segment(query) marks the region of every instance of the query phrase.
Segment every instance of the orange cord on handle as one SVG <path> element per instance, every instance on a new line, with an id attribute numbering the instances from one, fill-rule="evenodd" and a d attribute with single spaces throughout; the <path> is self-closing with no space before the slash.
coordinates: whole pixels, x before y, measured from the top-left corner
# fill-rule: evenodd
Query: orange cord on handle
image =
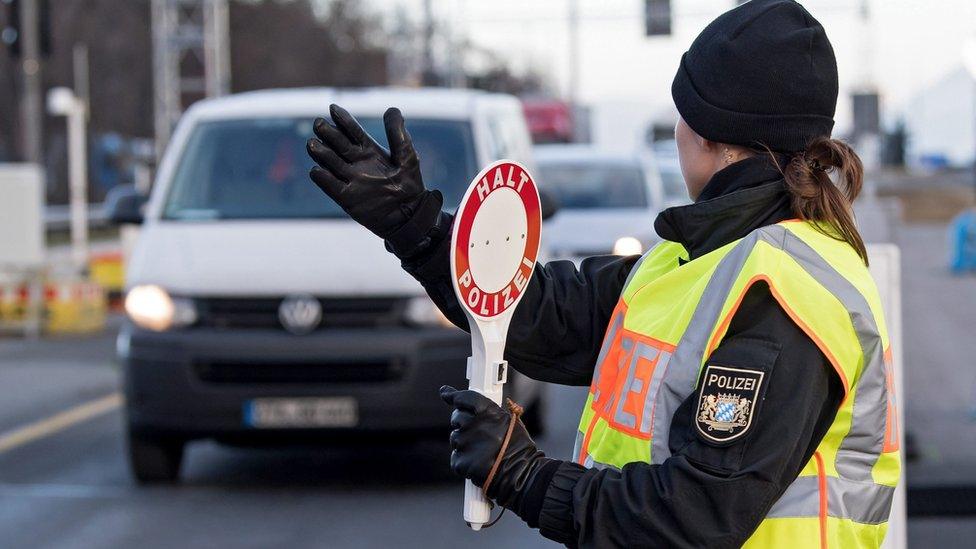
<path id="1" fill-rule="evenodd" d="M 510 413 L 510 419 L 507 431 L 501 446 L 487 477 L 482 487 L 483 494 L 487 500 L 491 501 L 487 493 L 493 479 L 502 461 L 508 446 L 515 427 L 524 412 L 524 408 L 513 401 L 509 398 L 506 398 L 506 407 Z M 482 527 L 483 529 L 493 526 L 504 514 L 504 510 L 493 520 Z"/>
<path id="2" fill-rule="evenodd" d="M 506 451 L 516 424 L 520 420 L 520 416 L 524 413 L 524 408 L 515 403 L 510 398 L 506 398 L 506 407 L 510 413 L 510 420 L 507 431 L 501 446 L 482 488 L 484 495 L 488 500 L 488 489 L 498 469 Z"/>

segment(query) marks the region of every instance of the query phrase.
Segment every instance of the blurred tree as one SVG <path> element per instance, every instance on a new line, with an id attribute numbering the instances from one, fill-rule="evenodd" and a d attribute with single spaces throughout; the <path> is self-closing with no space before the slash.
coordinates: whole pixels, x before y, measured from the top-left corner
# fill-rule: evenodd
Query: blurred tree
<path id="1" fill-rule="evenodd" d="M 318 1 L 313 9 L 311 0 L 233 0 L 230 5 L 231 84 L 233 92 L 273 87 L 381 85 L 387 83 L 385 37 L 378 19 L 355 0 Z M 72 50 L 77 43 L 88 44 L 90 65 L 91 120 L 90 129 L 93 134 L 115 133 L 125 137 L 153 137 L 153 98 L 150 0 L 59 0 L 50 4 L 51 52 L 43 67 L 44 87 L 73 86 Z M 18 142 L 19 94 L 15 59 L 0 49 L 0 160 L 20 158 Z M 55 203 L 66 200 L 65 169 L 65 145 L 63 120 L 46 117 L 45 152 L 49 183 L 48 200 Z"/>
<path id="2" fill-rule="evenodd" d="M 149 18 L 149 0 L 119 2 L 115 0 L 61 0 L 52 3 L 51 22 L 51 54 L 44 67 L 45 87 L 73 86 L 73 47 L 78 43 L 87 44 L 89 51 L 90 108 L 90 131 L 94 133 L 115 132 L 130 136 L 151 136 L 153 127 L 151 41 Z M 63 125 L 63 120 L 49 119 L 49 129 L 55 129 Z"/>
<path id="3" fill-rule="evenodd" d="M 533 71 L 529 71 L 524 74 L 514 74 L 507 65 L 499 63 L 492 66 L 483 72 L 466 74 L 468 85 L 472 88 L 495 92 L 506 93 L 517 95 L 537 95 L 546 93 L 546 82 L 542 75 Z"/>
<path id="4" fill-rule="evenodd" d="M 353 0 L 334 0 L 328 4 L 328 9 L 317 17 L 308 0 L 241 0 L 232 4 L 230 12 L 232 77 L 231 84 L 234 92 L 274 87 L 319 86 L 362 86 L 387 84 L 386 51 L 381 44 L 383 32 L 378 18 L 366 12 L 361 3 Z"/>

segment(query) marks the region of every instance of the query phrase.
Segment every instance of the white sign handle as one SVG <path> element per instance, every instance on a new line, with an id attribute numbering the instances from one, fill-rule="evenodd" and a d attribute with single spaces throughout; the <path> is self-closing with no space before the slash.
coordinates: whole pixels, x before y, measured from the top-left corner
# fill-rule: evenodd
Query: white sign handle
<path id="1" fill-rule="evenodd" d="M 508 365 L 504 358 L 505 339 L 512 313 L 508 311 L 497 320 L 485 323 L 481 322 L 471 322 L 472 336 L 472 356 L 468 358 L 467 369 L 467 377 L 469 381 L 469 389 L 474 390 L 487 397 L 498 405 L 502 404 L 504 384 L 507 380 Z M 463 515 L 465 520 L 473 530 L 478 531 L 490 520 L 491 504 L 484 495 L 482 489 L 478 487 L 470 480 L 465 480 Z"/>

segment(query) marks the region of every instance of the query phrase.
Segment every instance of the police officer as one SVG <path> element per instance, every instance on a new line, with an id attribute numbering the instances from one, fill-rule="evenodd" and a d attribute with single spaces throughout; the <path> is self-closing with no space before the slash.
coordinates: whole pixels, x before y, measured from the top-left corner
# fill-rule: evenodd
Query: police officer
<path id="1" fill-rule="evenodd" d="M 530 377 L 555 383 L 590 386 L 571 462 L 546 458 L 519 423 L 506 442 L 510 413 L 476 392 L 443 387 L 440 396 L 451 406 L 453 470 L 483 487 L 493 464 L 499 463 L 486 494 L 551 539 L 575 547 L 878 547 L 883 539 L 900 461 L 889 347 L 878 295 L 866 268 L 867 255 L 850 208 L 862 185 L 862 164 L 849 146 L 830 138 L 838 91 L 836 60 L 823 28 L 803 7 L 791 0 L 752 0 L 720 16 L 703 30 L 683 57 L 671 90 L 680 118 L 675 129 L 680 163 L 693 204 L 664 210 L 653 224 L 664 241 L 642 257 L 591 256 L 578 267 L 561 260 L 537 267 L 511 325 L 505 354 L 512 366 Z M 391 152 L 376 145 L 349 114 L 333 104 L 330 123 L 318 118 L 308 149 L 316 164 L 311 179 L 360 223 L 379 235 L 452 322 L 467 330 L 467 322 L 452 290 L 448 266 L 452 216 L 441 211 L 441 194 L 426 189 L 400 112 L 391 108 L 384 117 Z"/>

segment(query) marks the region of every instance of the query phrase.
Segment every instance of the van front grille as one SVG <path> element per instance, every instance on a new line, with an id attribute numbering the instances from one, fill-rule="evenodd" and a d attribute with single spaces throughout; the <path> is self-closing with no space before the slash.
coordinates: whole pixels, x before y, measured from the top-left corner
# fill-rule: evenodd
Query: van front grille
<path id="1" fill-rule="evenodd" d="M 198 298 L 194 299 L 197 309 L 197 325 L 218 328 L 282 328 L 278 315 L 278 310 L 283 298 L 221 298 Z M 327 297 L 318 299 L 322 308 L 322 319 L 318 328 L 369 327 L 393 326 L 403 324 L 403 314 L 407 299 L 399 297 L 373 297 L 363 298 Z"/>
<path id="2" fill-rule="evenodd" d="M 293 383 L 297 384 L 318 383 L 376 383 L 394 380 L 400 377 L 404 365 L 398 360 L 355 360 L 339 362 L 315 362 L 311 361 L 291 362 L 266 362 L 242 360 L 238 361 L 219 360 L 215 361 L 197 362 L 194 366 L 197 377 L 204 382 L 226 384 L 244 384 Z"/>

